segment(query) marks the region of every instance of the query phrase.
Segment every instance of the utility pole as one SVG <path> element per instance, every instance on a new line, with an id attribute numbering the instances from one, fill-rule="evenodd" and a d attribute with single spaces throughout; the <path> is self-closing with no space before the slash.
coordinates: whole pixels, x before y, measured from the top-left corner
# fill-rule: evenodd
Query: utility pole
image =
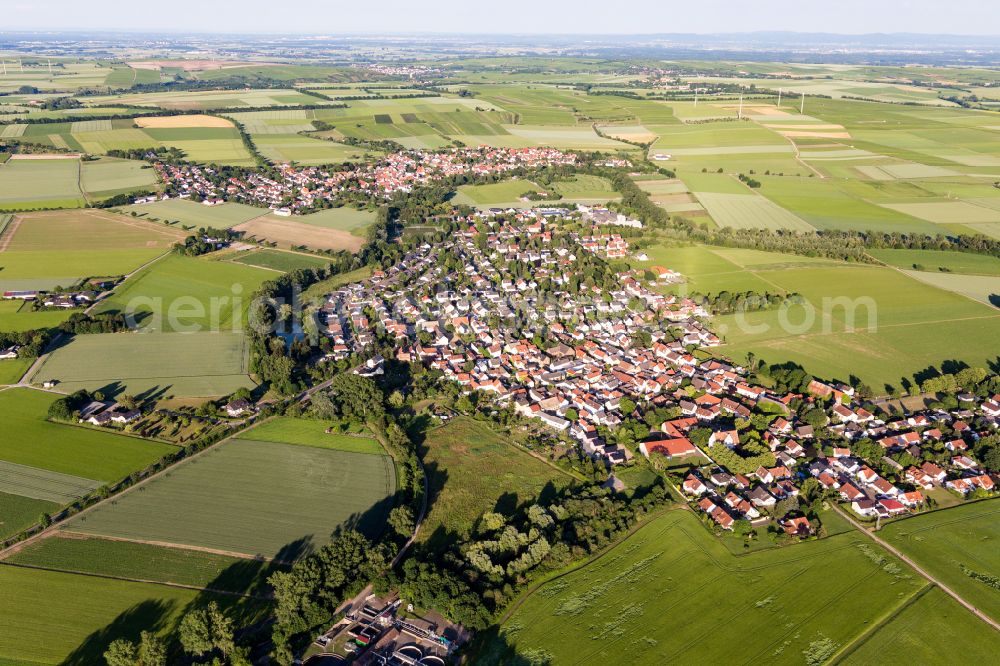
<path id="1" fill-rule="evenodd" d="M 742 119 L 743 98 L 743 94 L 741 91 L 739 99 L 738 115 L 738 119 Z"/>
<path id="2" fill-rule="evenodd" d="M 18 60 L 19 68 L 21 73 L 23 73 L 23 63 L 21 58 L 19 56 Z"/>
<path id="3" fill-rule="evenodd" d="M 776 107 L 780 107 L 781 102 L 782 90 L 783 89 L 779 88 L 779 93 Z"/>
<path id="4" fill-rule="evenodd" d="M 800 106 L 800 115 L 804 113 L 804 92 L 803 92 L 801 97 Z"/>
<path id="5" fill-rule="evenodd" d="M 47 58 L 48 63 L 48 67 L 50 79 L 51 79 L 53 75 L 52 72 L 52 68 L 51 59 Z"/>
<path id="6" fill-rule="evenodd" d="M 7 72 L 6 63 L 5 59 L 2 61 L 3 65 L 3 75 L 6 76 Z"/>
<path id="7" fill-rule="evenodd" d="M 698 89 L 696 86 L 695 91 L 694 104 L 694 108 L 697 108 L 698 98 Z"/>

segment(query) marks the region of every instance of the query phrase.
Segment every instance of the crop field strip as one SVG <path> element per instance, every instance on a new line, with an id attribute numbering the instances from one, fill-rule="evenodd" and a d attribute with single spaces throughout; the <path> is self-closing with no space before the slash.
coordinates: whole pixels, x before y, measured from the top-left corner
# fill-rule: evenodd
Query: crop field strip
<path id="1" fill-rule="evenodd" d="M 219 330 L 188 333 L 114 333 L 77 336 L 68 344 L 49 354 L 30 379 L 33 384 L 56 379 L 61 388 L 68 391 L 81 389 L 96 390 L 117 385 L 131 394 L 160 396 L 164 395 L 210 397 L 226 395 L 240 388 L 248 388 L 254 385 L 248 374 L 248 353 L 244 332 Z"/>
<path id="2" fill-rule="evenodd" d="M 87 494 L 101 485 L 99 481 L 17 464 L 0 460 L 0 492 L 63 504 L 67 504 Z"/>
<path id="3" fill-rule="evenodd" d="M 165 547 L 142 543 L 53 532 L 47 537 L 33 542 L 7 556 L 3 561 L 9 564 L 73 573 L 77 573 L 144 582 L 162 583 L 199 589 L 210 589 L 237 594 L 266 595 L 266 576 L 281 567 L 254 560 L 250 560 L 196 550 Z"/>
<path id="4" fill-rule="evenodd" d="M 264 441 L 234 439 L 191 459 L 144 484 L 141 492 L 132 491 L 64 525 L 67 531 L 179 547 L 188 547 L 243 556 L 289 559 L 323 541 L 340 525 L 350 524 L 372 536 L 381 532 L 395 491 L 395 473 L 389 456 Z M 160 507 L 168 505 L 174 507 L 174 513 L 165 516 Z M 291 514 L 297 515 L 293 525 L 286 518 Z"/>

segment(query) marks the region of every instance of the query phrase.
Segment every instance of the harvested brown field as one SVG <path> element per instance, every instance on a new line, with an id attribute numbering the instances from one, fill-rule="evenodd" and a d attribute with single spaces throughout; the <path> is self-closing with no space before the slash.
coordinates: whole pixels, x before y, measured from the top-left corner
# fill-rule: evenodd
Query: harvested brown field
<path id="1" fill-rule="evenodd" d="M 47 153 L 27 154 L 17 153 L 10 156 L 9 161 L 20 160 L 42 160 L 65 159 L 78 159 L 81 157 L 80 153 Z"/>
<path id="2" fill-rule="evenodd" d="M 742 111 L 744 115 L 749 115 L 772 116 L 778 117 L 789 116 L 790 114 L 783 110 L 771 105 L 763 105 L 759 106 L 747 104 L 743 104 Z M 739 104 L 728 104 L 724 105 L 720 105 L 720 108 L 731 110 L 739 110 Z"/>
<path id="3" fill-rule="evenodd" d="M 363 238 L 342 230 L 320 227 L 297 221 L 293 218 L 284 218 L 268 215 L 235 226 L 233 230 L 245 232 L 247 236 L 276 243 L 279 248 L 290 248 L 294 246 L 302 246 L 316 250 L 346 250 L 357 252 L 365 242 Z"/>
<path id="4" fill-rule="evenodd" d="M 229 120 L 221 117 L 201 114 L 193 115 L 158 116 L 148 117 L 136 117 L 135 124 L 142 128 L 204 128 L 233 127 L 233 123 Z"/>
<path id="5" fill-rule="evenodd" d="M 675 194 L 652 195 L 650 198 L 653 202 L 661 205 L 668 204 L 688 203 L 696 201 L 693 195 L 689 193 L 679 193 Z"/>

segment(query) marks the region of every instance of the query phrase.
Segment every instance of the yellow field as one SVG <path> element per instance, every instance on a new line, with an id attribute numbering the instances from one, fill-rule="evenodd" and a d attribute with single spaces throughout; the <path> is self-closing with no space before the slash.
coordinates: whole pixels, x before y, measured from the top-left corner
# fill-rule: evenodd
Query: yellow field
<path id="1" fill-rule="evenodd" d="M 224 118 L 210 115 L 197 114 L 193 115 L 162 116 L 152 117 L 139 117 L 134 120 L 140 128 L 190 128 L 213 127 L 233 127 L 232 122 Z"/>

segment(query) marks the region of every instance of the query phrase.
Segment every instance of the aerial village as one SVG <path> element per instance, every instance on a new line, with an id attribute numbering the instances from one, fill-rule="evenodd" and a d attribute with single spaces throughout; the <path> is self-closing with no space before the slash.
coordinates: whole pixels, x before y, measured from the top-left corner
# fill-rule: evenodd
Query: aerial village
<path id="1" fill-rule="evenodd" d="M 806 393 L 777 393 L 749 383 L 745 369 L 711 353 L 721 342 L 706 323 L 710 314 L 692 299 L 665 293 L 659 288 L 685 279 L 666 266 L 616 275 L 600 284 L 588 278 L 587 256 L 622 257 L 630 252 L 627 241 L 616 234 L 580 235 L 559 230 L 564 215 L 579 216 L 579 211 L 537 209 L 515 211 L 485 210 L 469 217 L 468 227 L 440 246 L 421 245 L 393 267 L 331 293 L 320 309 L 321 328 L 333 341 L 327 358 L 342 359 L 367 350 L 379 334 L 394 338 L 397 361 L 422 363 L 458 383 L 466 393 L 482 391 L 526 418 L 535 419 L 611 469 L 610 487 L 615 487 L 614 466 L 628 463 L 637 452 L 667 467 L 684 470 L 678 489 L 721 531 L 768 525 L 790 539 L 814 536 L 818 529 L 799 511 L 776 515 L 807 487 L 827 498 L 848 503 L 858 519 L 879 520 L 927 508 L 929 494 L 944 492 L 956 497 L 993 492 L 997 470 L 988 470 L 969 455 L 969 445 L 982 433 L 995 429 L 1000 415 L 1000 394 L 982 402 L 965 394 L 961 409 L 925 411 L 882 420 L 866 410 L 852 386 L 812 381 Z M 621 423 L 638 415 L 641 408 L 671 415 L 648 429 L 636 446 L 625 446 L 615 434 Z M 825 431 L 840 440 L 818 442 L 815 428 L 800 416 L 819 407 Z M 877 449 L 879 472 L 852 448 L 873 442 Z M 359 374 L 380 375 L 385 359 L 377 356 L 356 369 Z"/>
<path id="2" fill-rule="evenodd" d="M 577 162 L 576 154 L 549 148 L 488 148 L 484 147 L 439 151 L 411 150 L 393 153 L 371 164 L 362 164 L 337 171 L 321 167 L 297 167 L 286 164 L 276 167 L 277 172 L 273 177 L 254 171 L 239 177 L 222 178 L 216 168 L 185 163 L 173 164 L 158 162 L 154 165 L 161 180 L 167 185 L 166 192 L 161 198 L 191 198 L 209 206 L 231 201 L 272 208 L 278 216 L 311 212 L 350 193 L 386 200 L 396 192 L 408 192 L 414 187 L 454 176 L 497 176 L 517 170 L 559 165 L 571 166 Z M 150 199 L 142 198 L 136 203 L 145 203 Z"/>

